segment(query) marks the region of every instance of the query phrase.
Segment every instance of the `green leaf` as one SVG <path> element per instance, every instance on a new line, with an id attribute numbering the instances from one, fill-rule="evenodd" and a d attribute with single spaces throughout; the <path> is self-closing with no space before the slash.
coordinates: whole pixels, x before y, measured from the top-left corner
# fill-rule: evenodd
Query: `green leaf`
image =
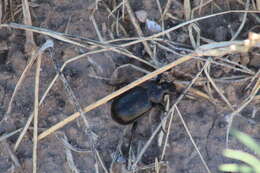
<path id="1" fill-rule="evenodd" d="M 253 151 L 257 153 L 259 156 L 260 154 L 260 145 L 257 144 L 253 138 L 246 134 L 242 132 L 232 129 L 231 132 L 232 135 L 236 137 L 239 141 L 245 145 Z"/>
<path id="2" fill-rule="evenodd" d="M 230 164 L 221 164 L 223 165 L 219 166 L 219 170 L 225 172 L 237 172 L 248 173 L 252 173 L 253 171 L 254 170 L 250 167 L 246 165 Z"/>
<path id="3" fill-rule="evenodd" d="M 259 172 L 260 173 L 260 160 L 259 160 L 254 156 L 250 154 L 243 151 L 229 149 L 225 149 L 227 150 L 224 150 L 223 155 L 229 158 L 230 158 L 242 161 L 246 163 L 252 167 L 257 173 Z"/>

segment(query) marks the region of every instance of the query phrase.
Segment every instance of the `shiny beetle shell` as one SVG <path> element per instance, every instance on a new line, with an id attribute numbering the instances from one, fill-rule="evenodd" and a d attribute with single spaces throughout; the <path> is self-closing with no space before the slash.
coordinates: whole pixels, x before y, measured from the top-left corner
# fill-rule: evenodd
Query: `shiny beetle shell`
<path id="1" fill-rule="evenodd" d="M 113 120 L 120 124 L 125 125 L 132 123 L 142 116 L 145 113 L 151 109 L 154 105 L 159 104 L 161 103 L 164 95 L 165 94 L 175 89 L 174 85 L 169 83 L 165 83 L 159 84 L 155 82 L 149 82 L 141 86 L 138 86 L 119 96 L 112 102 L 111 109 L 111 115 Z"/>

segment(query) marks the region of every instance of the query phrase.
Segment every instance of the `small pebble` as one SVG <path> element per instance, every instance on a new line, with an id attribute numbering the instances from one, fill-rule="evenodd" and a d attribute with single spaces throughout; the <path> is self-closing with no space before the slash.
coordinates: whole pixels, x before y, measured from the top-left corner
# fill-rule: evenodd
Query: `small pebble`
<path id="1" fill-rule="evenodd" d="M 154 21 L 147 19 L 146 21 L 146 25 L 149 31 L 150 30 L 152 32 L 156 32 L 154 33 L 162 31 L 162 29 L 160 25 Z"/>
<path id="2" fill-rule="evenodd" d="M 139 22 L 144 23 L 146 22 L 147 16 L 147 12 L 143 10 L 140 10 L 135 12 L 136 16 L 139 21 Z"/>

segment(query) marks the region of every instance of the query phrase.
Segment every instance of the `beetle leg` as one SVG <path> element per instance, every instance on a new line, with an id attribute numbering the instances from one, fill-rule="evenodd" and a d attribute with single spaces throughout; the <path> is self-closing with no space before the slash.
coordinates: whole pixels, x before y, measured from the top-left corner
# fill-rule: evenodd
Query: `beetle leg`
<path id="1" fill-rule="evenodd" d="M 123 82 L 112 80 L 111 78 L 107 78 L 99 76 L 92 75 L 88 75 L 89 77 L 94 78 L 100 80 L 105 84 L 109 86 L 117 88 L 117 89 L 122 87 L 128 84 L 127 82 Z"/>
<path id="2" fill-rule="evenodd" d="M 150 72 L 146 70 L 134 65 L 130 64 L 125 64 L 116 68 L 113 73 L 111 77 L 111 83 L 113 84 L 128 83 L 132 82 L 136 79 L 143 76 L 148 73 Z"/>
<path id="3" fill-rule="evenodd" d="M 161 111 L 163 111 L 164 114 L 166 112 L 165 107 L 162 103 L 157 103 L 157 105 Z"/>
<path id="4" fill-rule="evenodd" d="M 132 64 L 125 64 L 120 66 L 115 70 L 119 70 L 118 71 L 121 69 L 125 68 L 126 69 L 127 68 L 131 70 L 132 69 L 136 71 L 138 71 L 145 74 L 151 73 L 150 72 L 142 68 Z"/>
<path id="5" fill-rule="evenodd" d="M 134 138 L 137 127 L 137 123 L 138 125 L 137 121 L 135 121 L 132 126 L 131 129 L 131 135 L 129 140 L 128 151 L 127 149 L 129 156 L 130 154 L 130 148 L 132 144 L 132 142 Z"/>

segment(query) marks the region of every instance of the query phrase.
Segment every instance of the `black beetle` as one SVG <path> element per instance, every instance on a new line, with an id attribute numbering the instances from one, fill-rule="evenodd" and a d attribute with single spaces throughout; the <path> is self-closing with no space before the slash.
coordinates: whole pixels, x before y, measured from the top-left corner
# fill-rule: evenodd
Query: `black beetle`
<path id="1" fill-rule="evenodd" d="M 111 107 L 111 115 L 113 119 L 114 120 L 118 123 L 124 125 L 126 125 L 134 122 L 139 118 L 145 113 L 149 111 L 153 106 L 158 105 L 162 107 L 161 103 L 165 94 L 172 92 L 175 90 L 175 86 L 171 83 L 165 82 L 158 84 L 159 83 L 155 81 L 151 81 L 139 86 L 138 86 L 119 96 L 113 100 Z"/>

